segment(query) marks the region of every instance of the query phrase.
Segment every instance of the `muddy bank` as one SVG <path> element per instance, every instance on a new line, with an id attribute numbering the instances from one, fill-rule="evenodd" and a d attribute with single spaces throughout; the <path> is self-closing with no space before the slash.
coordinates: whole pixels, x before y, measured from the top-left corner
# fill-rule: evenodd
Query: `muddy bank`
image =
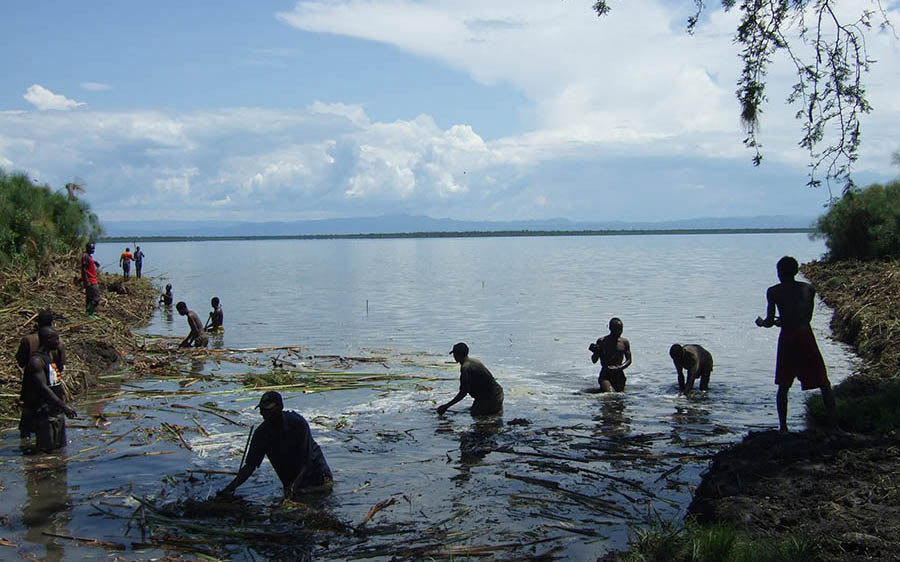
<path id="1" fill-rule="evenodd" d="M 84 293 L 79 280 L 79 254 L 61 257 L 48 274 L 38 277 L 26 275 L 23 271 L 11 268 L 0 269 L 0 350 L 4 359 L 0 367 L 0 426 L 10 426 L 18 420 L 19 410 L 18 397 L 21 381 L 21 372 L 14 359 L 21 337 L 33 331 L 37 312 L 48 307 L 57 316 L 54 323 L 67 350 L 67 363 L 64 374 L 64 381 L 71 396 L 77 397 L 94 384 L 98 375 L 117 368 L 123 358 L 140 349 L 141 341 L 130 330 L 146 324 L 152 316 L 159 292 L 147 278 L 133 279 L 125 284 L 119 275 L 100 273 L 99 278 L 101 299 L 96 320 L 84 315 Z"/>
<path id="2" fill-rule="evenodd" d="M 687 513 L 705 522 L 728 522 L 766 536 L 813 537 L 822 545 L 816 558 L 823 561 L 900 560 L 900 441 L 895 432 L 832 434 L 813 430 L 782 435 L 775 432 L 750 433 L 741 443 L 716 455 L 697 490 Z M 900 261 L 879 262 L 809 263 L 802 270 L 834 312 L 832 327 L 835 337 L 853 346 L 863 361 L 860 370 L 835 389 L 840 410 L 841 399 L 865 397 L 884 391 L 888 380 L 896 376 L 900 359 Z M 799 407 L 800 390 L 793 391 L 793 407 Z"/>

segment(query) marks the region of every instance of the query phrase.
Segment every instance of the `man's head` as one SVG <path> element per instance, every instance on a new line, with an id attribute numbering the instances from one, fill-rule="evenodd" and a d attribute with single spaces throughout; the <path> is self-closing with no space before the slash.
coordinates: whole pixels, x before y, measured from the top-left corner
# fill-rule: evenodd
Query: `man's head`
<path id="1" fill-rule="evenodd" d="M 172 289 L 172 285 L 171 284 L 167 284 L 165 287 L 165 289 L 166 293 L 170 293 Z"/>
<path id="2" fill-rule="evenodd" d="M 49 326 L 43 326 L 38 330 L 39 342 L 40 347 L 46 350 L 56 350 L 59 346 L 59 336 L 57 331 L 53 328 Z"/>
<path id="3" fill-rule="evenodd" d="M 779 279 L 783 281 L 787 280 L 791 280 L 795 277 L 799 270 L 799 265 L 796 259 L 790 256 L 783 256 L 777 263 L 776 268 Z"/>
<path id="4" fill-rule="evenodd" d="M 90 242 L 86 243 L 85 248 L 86 253 L 91 254 L 93 254 L 95 250 L 95 244 Z"/>
<path id="5" fill-rule="evenodd" d="M 468 356 L 469 350 L 468 346 L 464 342 L 459 342 L 455 344 L 450 352 L 451 355 L 453 355 L 455 361 L 460 363 Z"/>
<path id="6" fill-rule="evenodd" d="M 38 329 L 45 326 L 52 326 L 54 318 L 53 310 L 47 309 L 39 311 L 36 320 Z"/>
<path id="7" fill-rule="evenodd" d="M 179 301 L 176 305 L 176 309 L 181 316 L 186 315 L 188 312 L 188 308 L 184 301 Z"/>
<path id="8" fill-rule="evenodd" d="M 128 252 L 130 251 L 130 248 L 128 247 L 127 246 L 125 251 Z"/>
<path id="9" fill-rule="evenodd" d="M 219 305 L 220 301 L 218 297 L 213 297 L 211 300 L 211 305 L 213 308 L 217 308 Z"/>
<path id="10" fill-rule="evenodd" d="M 617 317 L 613 317 L 609 322 L 609 329 L 611 334 L 618 336 L 622 334 L 624 329 L 622 320 Z"/>
<path id="11" fill-rule="evenodd" d="M 671 346 L 669 352 L 670 357 L 679 364 L 681 364 L 683 357 L 684 353 L 684 349 L 681 345 L 676 343 Z"/>
<path id="12" fill-rule="evenodd" d="M 136 252 L 140 250 L 140 246 L 136 246 Z"/>
<path id="13" fill-rule="evenodd" d="M 275 391 L 267 391 L 262 396 L 256 407 L 260 410 L 261 416 L 267 421 L 278 419 L 283 411 L 283 401 L 281 395 Z"/>

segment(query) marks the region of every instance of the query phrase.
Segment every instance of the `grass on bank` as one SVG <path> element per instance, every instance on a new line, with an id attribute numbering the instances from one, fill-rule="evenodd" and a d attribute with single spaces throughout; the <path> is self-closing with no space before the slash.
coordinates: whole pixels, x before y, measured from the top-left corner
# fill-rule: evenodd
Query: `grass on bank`
<path id="1" fill-rule="evenodd" d="M 858 433 L 866 433 L 887 434 L 900 431 L 900 378 L 882 380 L 861 378 L 858 382 L 847 379 L 849 383 L 834 388 L 838 414 L 838 423 L 842 430 Z M 824 425 L 826 421 L 824 404 L 820 393 L 814 393 L 807 401 L 807 415 L 812 425 Z"/>
<path id="2" fill-rule="evenodd" d="M 811 562 L 816 560 L 818 546 L 810 540 L 791 536 L 776 538 L 754 536 L 744 531 L 740 531 L 729 525 L 719 524 L 702 525 L 690 520 L 683 526 L 676 522 L 659 520 L 647 527 L 635 530 L 630 541 L 630 552 L 619 560 L 623 562 Z"/>

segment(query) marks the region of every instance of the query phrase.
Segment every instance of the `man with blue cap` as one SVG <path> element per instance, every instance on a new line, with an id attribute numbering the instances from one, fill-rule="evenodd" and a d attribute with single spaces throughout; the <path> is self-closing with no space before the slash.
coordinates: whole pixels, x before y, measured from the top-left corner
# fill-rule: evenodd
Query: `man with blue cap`
<path id="1" fill-rule="evenodd" d="M 284 411 L 282 397 L 277 391 L 267 391 L 261 398 L 257 406 L 264 421 L 253 433 L 244 464 L 235 477 L 219 494 L 230 495 L 260 466 L 264 457 L 268 458 L 283 485 L 285 499 L 298 500 L 310 494 L 330 492 L 333 485 L 332 473 L 319 446 L 312 437 L 309 425 L 303 416 L 293 411 Z"/>

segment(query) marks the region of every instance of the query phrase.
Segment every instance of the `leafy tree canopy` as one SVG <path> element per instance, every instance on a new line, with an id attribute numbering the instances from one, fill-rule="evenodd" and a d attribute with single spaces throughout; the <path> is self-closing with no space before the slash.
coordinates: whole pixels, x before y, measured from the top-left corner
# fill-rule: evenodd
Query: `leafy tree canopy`
<path id="1" fill-rule="evenodd" d="M 763 159 L 759 140 L 759 122 L 766 99 L 766 77 L 768 68 L 776 54 L 785 53 L 796 67 L 797 80 L 787 101 L 799 107 L 795 117 L 802 123 L 803 135 L 798 144 L 810 152 L 809 186 L 819 186 L 823 172 L 827 181 L 834 180 L 843 184 L 845 192 L 854 188 L 851 172 L 858 155 L 860 140 L 860 117 L 873 110 L 866 96 L 863 75 L 874 61 L 867 56 L 866 35 L 876 23 L 881 28 L 892 26 L 880 0 L 869 0 L 867 8 L 860 8 L 849 21 L 837 12 L 838 0 L 720 0 L 724 10 L 738 9 L 742 16 L 733 40 L 742 48 L 740 56 L 743 66 L 736 93 L 741 109 L 741 119 L 748 133 L 743 143 L 754 151 L 753 163 L 758 166 Z M 694 0 L 696 11 L 687 18 L 687 32 L 692 33 L 709 2 Z M 599 17 L 611 12 L 611 0 L 596 0 L 592 7 Z M 810 57 L 802 55 L 799 43 L 812 47 Z M 833 127 L 836 132 L 835 138 L 826 140 L 826 131 Z"/>

